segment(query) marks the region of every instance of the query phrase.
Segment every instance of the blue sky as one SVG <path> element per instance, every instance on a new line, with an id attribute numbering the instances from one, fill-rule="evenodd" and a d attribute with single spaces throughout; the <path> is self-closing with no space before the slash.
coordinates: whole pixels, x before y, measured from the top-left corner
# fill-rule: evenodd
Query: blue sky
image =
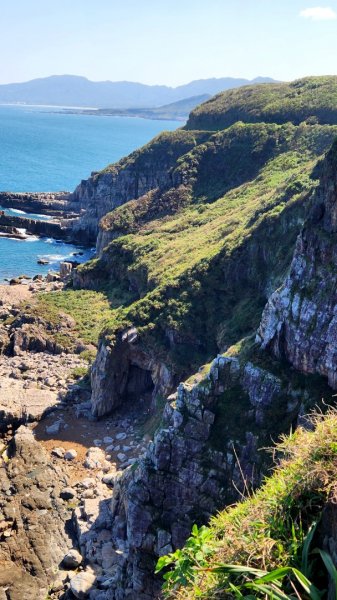
<path id="1" fill-rule="evenodd" d="M 311 74 L 337 74 L 337 0 L 326 3 L 317 0 L 212 0 L 16 0 L 1 3 L 0 53 L 1 57 L 0 83 L 23 81 L 38 77 L 64 73 L 82 75 L 94 80 L 124 80 L 173 85 L 178 85 L 195 79 L 228 76 L 253 78 L 260 75 L 288 80 Z"/>

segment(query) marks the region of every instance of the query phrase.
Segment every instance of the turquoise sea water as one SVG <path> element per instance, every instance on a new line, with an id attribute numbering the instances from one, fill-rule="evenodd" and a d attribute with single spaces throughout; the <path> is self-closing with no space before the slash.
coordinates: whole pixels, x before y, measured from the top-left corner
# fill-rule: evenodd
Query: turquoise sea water
<path id="1" fill-rule="evenodd" d="M 81 180 L 89 177 L 92 171 L 100 170 L 108 164 L 116 161 L 148 141 L 163 130 L 173 130 L 182 125 L 179 121 L 157 121 L 134 118 L 108 117 L 62 113 L 60 108 L 9 106 L 0 106 L 0 191 L 72 191 Z M 57 267 L 60 261 L 78 250 L 74 246 L 50 240 L 32 237 L 29 241 L 20 241 L 0 237 L 0 281 L 24 273 L 31 275 Z M 46 266 L 37 265 L 37 259 L 41 257 L 49 258 L 51 264 Z"/>

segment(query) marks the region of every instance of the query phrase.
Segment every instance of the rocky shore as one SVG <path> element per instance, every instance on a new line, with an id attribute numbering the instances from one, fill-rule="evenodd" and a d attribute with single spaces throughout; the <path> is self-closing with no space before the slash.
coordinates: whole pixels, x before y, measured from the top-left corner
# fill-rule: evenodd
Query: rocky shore
<path id="1" fill-rule="evenodd" d="M 8 214 L 4 210 L 0 210 L 0 234 L 9 237 L 20 237 L 22 240 L 26 234 L 57 238 L 71 242 L 85 244 L 94 242 L 91 237 L 86 231 L 77 232 L 77 223 L 83 210 L 74 195 L 68 192 L 44 193 L 22 193 L 0 192 L 0 208 L 5 209 L 13 209 L 20 212 L 16 215 Z M 23 213 L 42 215 L 49 218 L 43 219 L 41 218 L 37 219 L 28 217 Z M 15 230 L 25 230 L 24 232 Z"/>
<path id="2" fill-rule="evenodd" d="M 90 392 L 83 376 L 79 379 L 78 372 L 85 373 L 90 365 L 81 355 L 86 346 L 78 340 L 70 349 L 54 342 L 50 324 L 39 317 L 33 318 L 27 310 L 41 291 L 51 292 L 62 290 L 70 272 L 63 266 L 61 270 L 62 278 L 55 276 L 39 277 L 25 285 L 0 286 L 0 539 L 0 559 L 2 566 L 0 578 L 0 599 L 2 591 L 12 600 L 45 600 L 48 593 L 50 598 L 98 598 L 108 588 L 116 569 L 116 553 L 112 545 L 109 530 L 112 524 L 111 499 L 112 488 L 124 470 L 133 465 L 145 453 L 149 438 L 143 439 L 140 415 L 125 415 L 121 412 L 99 420 L 91 415 Z M 75 336 L 73 321 L 64 314 L 62 330 L 67 336 Z"/>
<path id="3" fill-rule="evenodd" d="M 70 193 L 68 192 L 54 192 L 32 193 L 26 192 L 20 193 L 6 192 L 0 192 L 0 205 L 4 208 L 10 208 L 26 212 L 58 216 L 62 216 L 68 213 Z"/>

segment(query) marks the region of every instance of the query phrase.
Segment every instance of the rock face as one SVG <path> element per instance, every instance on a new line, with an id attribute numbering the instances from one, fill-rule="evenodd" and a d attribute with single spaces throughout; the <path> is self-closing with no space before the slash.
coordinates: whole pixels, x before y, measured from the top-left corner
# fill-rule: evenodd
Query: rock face
<path id="1" fill-rule="evenodd" d="M 316 194 L 315 202 L 310 216 L 298 238 L 296 248 L 289 275 L 282 287 L 272 295 L 264 311 L 257 337 L 263 348 L 268 348 L 277 358 L 285 358 L 297 369 L 305 373 L 318 373 L 327 377 L 332 388 L 337 389 L 337 293 L 336 284 L 337 252 L 336 238 L 337 232 L 337 144 L 335 143 L 327 157 L 321 183 Z"/>
<path id="2" fill-rule="evenodd" d="M 57 392 L 48 389 L 43 390 L 36 387 L 28 388 L 24 388 L 22 382 L 11 378 L 2 378 L 0 390 L 0 431 L 4 429 L 9 425 L 15 425 L 32 421 L 39 419 L 60 402 Z"/>
<path id="3" fill-rule="evenodd" d="M 142 149 L 138 150 L 116 164 L 99 173 L 93 173 L 89 179 L 82 181 L 71 196 L 71 201 L 75 209 L 82 214 L 79 220 L 74 222 L 73 226 L 76 234 L 82 236 L 81 231 L 86 236 L 91 236 L 92 240 L 96 241 L 99 221 L 103 216 L 122 204 L 130 200 L 139 198 L 152 189 L 170 187 L 172 183 L 172 176 L 170 171 L 180 156 L 195 146 L 194 136 L 184 131 L 177 131 L 172 134 L 168 132 L 160 135 Z"/>
<path id="4" fill-rule="evenodd" d="M 10 459 L 1 465 L 0 488 L 0 561 L 1 565 L 0 588 L 8 600 L 45 600 L 52 580 L 59 564 L 72 545 L 71 541 L 65 531 L 65 523 L 69 518 L 69 514 L 59 496 L 63 478 L 62 473 L 52 465 L 47 454 L 34 439 L 32 432 L 24 427 L 20 427 L 9 450 Z"/>
<path id="5" fill-rule="evenodd" d="M 112 546 L 117 557 L 113 562 L 115 573 L 106 596 L 101 597 L 111 600 L 148 600 L 158 597 L 161 582 L 154 577 L 154 567 L 158 557 L 182 546 L 189 534 L 193 523 L 206 523 L 212 514 L 238 498 L 238 491 L 258 484 L 268 462 L 267 456 L 257 450 L 271 443 L 271 435 L 275 436 L 297 420 L 303 397 L 303 389 L 292 389 L 288 382 L 249 362 L 242 366 L 237 359 L 220 356 L 215 359 L 206 375 L 199 375 L 193 381 L 179 385 L 177 394 L 169 398 L 164 411 L 163 423 L 145 457 L 136 468 L 127 469 L 121 477 L 116 479 L 111 507 L 112 519 Z"/>
<path id="6" fill-rule="evenodd" d="M 138 334 L 134 327 L 119 333 L 114 343 L 108 344 L 106 340 L 102 340 L 100 344 L 98 354 L 92 368 L 92 408 L 94 416 L 101 416 L 110 412 L 127 400 L 154 398 L 159 395 L 167 395 L 174 385 L 174 380 L 167 366 L 154 357 L 145 352 L 138 344 Z"/>

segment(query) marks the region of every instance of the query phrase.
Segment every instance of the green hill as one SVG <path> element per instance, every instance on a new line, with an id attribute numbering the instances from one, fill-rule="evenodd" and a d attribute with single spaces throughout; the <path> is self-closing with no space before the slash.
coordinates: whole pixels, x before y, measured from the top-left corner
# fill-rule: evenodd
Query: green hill
<path id="1" fill-rule="evenodd" d="M 92 409 L 95 416 L 104 416 L 119 407 L 144 410 L 144 431 L 153 439 L 144 458 L 124 472 L 115 484 L 113 539 L 122 554 L 127 544 L 129 551 L 119 575 L 119 588 L 155 598 L 161 583 L 153 574 L 158 557 L 173 550 L 178 552 L 160 563 L 175 565 L 168 591 L 169 598 L 261 598 L 318 600 L 328 583 L 324 560 L 307 549 L 315 524 L 326 508 L 336 475 L 336 414 L 330 412 L 325 420 L 316 417 L 314 433 L 298 430 L 274 452 L 284 457 L 276 472 L 256 491 L 270 463 L 264 450 L 279 436 L 305 421 L 306 412 L 319 403 L 321 410 L 330 399 L 326 376 L 336 363 L 335 283 L 336 189 L 335 145 L 325 158 L 337 135 L 337 77 L 306 78 L 292 84 L 267 84 L 221 94 L 193 111 L 186 128 L 161 134 L 147 145 L 81 183 L 74 197 L 83 211 L 79 226 L 95 229 L 100 218 L 97 258 L 76 268 L 69 290 L 41 295 L 39 302 L 28 309 L 59 323 L 67 311 L 75 320 L 79 337 L 98 346 L 98 355 L 92 367 Z M 272 309 L 278 287 L 279 306 L 290 313 L 296 340 L 300 323 L 307 336 L 298 353 L 303 357 L 301 373 L 282 359 L 288 338 L 263 352 L 253 341 L 268 299 L 270 330 L 283 333 L 291 320 L 279 322 Z M 309 336 L 321 328 L 329 352 L 322 363 L 319 377 L 308 374 L 308 359 L 321 340 Z M 181 549 L 194 523 L 201 525 L 218 512 L 207 529 L 194 528 L 191 540 Z M 291 280 L 290 264 L 297 275 L 285 298 L 283 282 Z M 234 508 L 225 508 L 248 490 L 248 499 Z M 329 324 L 321 319 L 321 311 L 332 313 Z M 120 544 L 120 522 L 126 535 Z M 236 563 L 234 571 L 224 565 Z M 323 294 L 324 302 L 313 302 Z M 314 543 L 322 549 L 319 536 Z"/>
<path id="2" fill-rule="evenodd" d="M 164 359 L 179 378 L 188 374 L 219 351 L 255 330 L 270 289 L 279 282 L 288 268 L 296 239 L 310 202 L 310 194 L 316 185 L 319 172 L 315 167 L 336 136 L 337 129 L 333 124 L 292 123 L 295 108 L 288 97 L 291 89 L 307 89 L 315 83 L 315 113 L 325 110 L 333 94 L 337 94 L 337 78 L 314 78 L 291 84 L 267 84 L 244 89 L 251 99 L 245 109 L 247 116 L 252 112 L 255 123 L 237 122 L 230 126 L 228 114 L 234 115 L 236 92 L 225 93 L 204 104 L 191 115 L 190 123 L 198 112 L 213 119 L 215 105 L 226 124 L 226 128 L 215 133 L 184 130 L 163 134 L 139 151 L 95 176 L 98 183 L 101 176 L 111 173 L 115 179 L 122 173 L 156 173 L 168 167 L 168 184 L 152 190 L 140 199 L 128 202 L 102 218 L 101 229 L 111 240 L 98 259 L 78 268 L 81 286 L 105 290 L 107 301 L 113 296 L 112 306 L 120 306 L 111 312 L 110 324 L 105 320 L 103 324 L 108 337 L 128 322 L 138 327 L 143 344 Z M 261 96 L 268 99 L 268 106 L 279 105 L 277 116 L 282 112 L 284 124 L 264 123 L 267 103 L 257 99 Z M 335 109 L 331 108 L 331 123 L 335 123 Z M 223 98 L 228 108 L 221 109 Z M 286 99 L 282 105 L 280 90 Z"/>
<path id="3" fill-rule="evenodd" d="M 289 83 L 284 83 L 250 86 L 224 92 L 215 96 L 207 102 L 193 110 L 185 128 L 192 129 L 221 130 L 238 121 L 249 123 L 262 121 L 266 122 L 281 123 L 291 122 L 296 125 L 305 121 L 312 123 L 331 124 L 337 124 L 337 76 L 326 77 L 309 77 Z"/>
<path id="4" fill-rule="evenodd" d="M 121 298 L 122 306 L 111 313 L 112 328 L 106 322 L 108 334 L 128 322 L 134 323 L 139 329 L 146 345 L 158 350 L 180 375 L 187 374 L 218 351 L 256 329 L 269 287 L 276 284 L 288 268 L 296 238 L 308 208 L 310 194 L 316 185 L 318 173 L 315 166 L 337 134 L 337 127 L 328 124 L 288 123 L 281 125 L 264 123 L 264 105 L 250 101 L 256 123 L 239 122 L 217 133 L 200 133 L 183 129 L 169 134 L 164 134 L 126 159 L 105 169 L 102 174 L 112 173 L 115 178 L 121 171 L 154 172 L 164 168 L 168 156 L 173 152 L 169 168 L 171 185 L 153 190 L 138 200 L 128 202 L 103 218 L 101 229 L 110 233 L 112 240 L 100 257 L 78 268 L 84 286 L 94 287 Z M 327 103 L 332 94 L 337 92 L 337 78 L 303 79 L 304 89 L 315 80 L 317 114 Z M 291 87 L 286 84 L 265 84 L 245 89 L 252 97 L 263 92 L 270 105 L 280 103 L 280 89 L 288 92 Z M 228 92 L 203 105 L 197 110 L 212 117 L 214 104 L 221 108 L 220 100 L 224 98 L 229 104 L 235 92 Z M 286 103 L 289 113 L 284 109 L 284 121 L 291 121 L 294 109 Z M 177 341 L 168 344 L 168 336 Z M 226 108 L 221 114 L 227 118 Z M 332 111 L 331 122 L 336 122 Z"/>

